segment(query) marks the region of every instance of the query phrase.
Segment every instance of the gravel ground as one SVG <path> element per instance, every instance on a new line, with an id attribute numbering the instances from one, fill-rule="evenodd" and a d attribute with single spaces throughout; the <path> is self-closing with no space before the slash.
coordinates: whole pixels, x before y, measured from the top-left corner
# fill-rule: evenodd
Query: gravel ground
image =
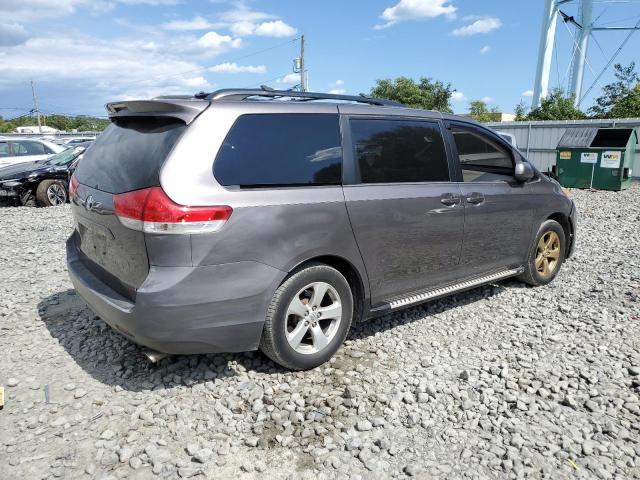
<path id="1" fill-rule="evenodd" d="M 580 212 L 578 252 L 549 287 L 529 288 L 513 280 L 491 285 L 355 326 L 346 344 L 331 363 L 309 372 L 291 373 L 278 368 L 259 353 L 167 358 L 157 367 L 145 360 L 139 348 L 114 332 L 88 310 L 74 292 L 65 272 L 64 241 L 72 229 L 69 207 L 0 209 L 0 383 L 5 385 L 6 406 L 0 412 L 0 478 L 289 478 L 293 479 L 366 478 L 640 478 L 640 258 L 640 183 L 623 193 L 572 191 Z"/>

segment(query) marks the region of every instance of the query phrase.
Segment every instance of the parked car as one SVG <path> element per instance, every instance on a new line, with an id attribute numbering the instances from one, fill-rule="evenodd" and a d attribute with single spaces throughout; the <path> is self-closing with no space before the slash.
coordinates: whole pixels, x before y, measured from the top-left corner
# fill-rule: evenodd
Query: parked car
<path id="1" fill-rule="evenodd" d="M 66 148 L 48 141 L 37 139 L 23 139 L 7 138 L 5 139 L 0 139 L 0 167 L 25 162 L 29 162 L 41 160 L 45 160 L 55 154 L 62 152 Z"/>
<path id="2" fill-rule="evenodd" d="M 495 133 L 497 133 L 514 147 L 518 149 L 516 138 L 513 134 L 499 131 Z"/>
<path id="3" fill-rule="evenodd" d="M 557 183 L 543 175 L 498 134 L 467 118 L 405 107 L 390 101 L 363 97 L 264 90 L 223 90 L 190 98 L 162 98 L 146 101 L 126 101 L 107 104 L 112 123 L 90 147 L 71 180 L 70 193 L 76 228 L 67 243 L 67 267 L 75 289 L 95 313 L 124 336 L 158 353 L 185 354 L 261 349 L 270 358 L 289 369 L 309 369 L 324 363 L 338 350 L 353 322 L 514 276 L 534 286 L 551 283 L 575 245 L 576 208 Z"/>
<path id="4" fill-rule="evenodd" d="M 46 160 L 41 160 L 16 164 L 0 168 L 0 202 L 26 206 L 35 205 L 43 207 L 63 204 L 68 201 L 68 183 L 71 173 L 86 149 L 86 145 L 77 145 L 66 149 Z"/>
<path id="5" fill-rule="evenodd" d="M 62 145 L 65 146 L 69 146 L 79 144 L 84 144 L 88 142 L 92 142 L 94 141 L 96 137 L 74 137 L 70 138 L 67 138 L 63 139 Z"/>

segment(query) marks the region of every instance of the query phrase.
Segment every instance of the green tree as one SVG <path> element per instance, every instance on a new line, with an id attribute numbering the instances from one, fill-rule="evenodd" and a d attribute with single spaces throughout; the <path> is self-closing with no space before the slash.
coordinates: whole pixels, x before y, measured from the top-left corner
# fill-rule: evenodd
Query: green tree
<path id="1" fill-rule="evenodd" d="M 640 77 L 635 70 L 635 62 L 631 62 L 627 67 L 617 64 L 614 65 L 615 75 L 616 81 L 603 87 L 603 94 L 595 100 L 595 105 L 589 109 L 589 113 L 597 118 L 621 118 L 636 117 L 640 116 L 640 102 L 638 86 L 640 81 Z"/>
<path id="2" fill-rule="evenodd" d="M 498 107 L 493 107 L 489 108 L 486 102 L 482 100 L 474 100 L 469 103 L 469 116 L 475 120 L 479 122 L 484 122 L 499 121 L 500 117 L 500 113 Z"/>
<path id="3" fill-rule="evenodd" d="M 527 120 L 527 112 L 528 108 L 524 102 L 525 101 L 521 101 L 515 108 L 516 121 L 523 121 Z"/>
<path id="4" fill-rule="evenodd" d="M 628 94 L 619 99 L 610 111 L 610 118 L 633 118 L 640 117 L 640 83 L 638 83 Z"/>
<path id="5" fill-rule="evenodd" d="M 574 107 L 574 97 L 566 96 L 562 89 L 554 89 L 549 95 L 541 100 L 541 105 L 533 109 L 527 116 L 527 120 L 574 120 L 587 118 L 585 113 Z"/>
<path id="6" fill-rule="evenodd" d="M 398 101 L 410 107 L 426 109 L 452 113 L 450 105 L 450 99 L 454 91 L 450 83 L 446 84 L 440 81 L 433 81 L 431 78 L 421 77 L 417 83 L 413 79 L 405 77 L 399 77 L 394 80 L 388 79 L 380 80 L 376 80 L 376 86 L 371 89 L 370 96 Z"/>
<path id="7" fill-rule="evenodd" d="M 81 131 L 102 131 L 111 123 L 108 119 L 85 116 L 74 116 L 70 117 L 61 115 L 48 115 L 41 117 L 43 124 L 57 129 L 63 131 L 70 131 L 74 130 Z M 15 131 L 16 127 L 31 125 L 37 125 L 37 117 L 30 115 L 18 117 L 11 119 L 4 119 L 0 116 L 0 133 L 10 133 Z"/>

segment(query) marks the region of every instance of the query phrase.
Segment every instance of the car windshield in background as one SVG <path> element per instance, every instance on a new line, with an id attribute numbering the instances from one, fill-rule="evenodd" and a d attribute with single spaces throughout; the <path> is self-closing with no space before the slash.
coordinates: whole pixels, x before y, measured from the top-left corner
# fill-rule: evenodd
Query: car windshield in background
<path id="1" fill-rule="evenodd" d="M 69 163 L 79 156 L 85 149 L 77 147 L 73 147 L 65 150 L 51 157 L 46 163 L 50 165 L 64 165 Z"/>

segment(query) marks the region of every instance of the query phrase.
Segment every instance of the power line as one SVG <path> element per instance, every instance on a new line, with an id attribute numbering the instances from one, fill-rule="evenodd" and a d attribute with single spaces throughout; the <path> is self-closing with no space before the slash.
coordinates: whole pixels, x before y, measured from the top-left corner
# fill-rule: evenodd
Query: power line
<path id="1" fill-rule="evenodd" d="M 575 37 L 567 25 L 566 22 L 563 22 L 569 33 L 574 42 L 576 48 L 580 53 L 582 56 L 582 50 L 578 44 L 578 43 Z M 584 54 L 585 60 L 585 61 L 592 74 L 596 77 L 597 77 L 596 80 L 602 89 L 604 86 L 599 82 L 599 78 L 596 74 L 587 57 Z"/>

